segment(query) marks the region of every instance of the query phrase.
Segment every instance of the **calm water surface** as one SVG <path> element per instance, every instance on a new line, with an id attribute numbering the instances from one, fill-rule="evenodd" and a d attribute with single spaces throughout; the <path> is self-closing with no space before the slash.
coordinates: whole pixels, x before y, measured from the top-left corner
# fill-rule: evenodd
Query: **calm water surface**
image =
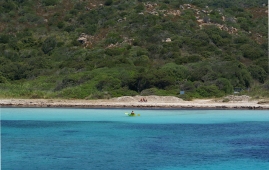
<path id="1" fill-rule="evenodd" d="M 20 170 L 24 169 L 29 170 L 36 169 L 40 170 L 55 169 L 85 169 L 101 170 L 105 169 L 120 170 L 137 170 L 187 170 L 191 169 L 208 170 L 265 170 L 269 169 L 269 111 L 237 110 L 133 110 L 137 113 L 141 113 L 141 117 L 128 117 L 124 113 L 132 110 L 120 109 L 94 109 L 26 108 L 1 108 L 1 169 L 6 170 Z"/>

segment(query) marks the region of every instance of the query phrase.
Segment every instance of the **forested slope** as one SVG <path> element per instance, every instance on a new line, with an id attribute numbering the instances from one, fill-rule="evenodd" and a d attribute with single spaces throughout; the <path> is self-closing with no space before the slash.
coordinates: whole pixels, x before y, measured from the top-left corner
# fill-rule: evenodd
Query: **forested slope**
<path id="1" fill-rule="evenodd" d="M 268 63 L 268 1 L 262 0 L 131 0 L 1 0 L 0 8 L 0 97 L 53 98 L 80 98 L 84 99 L 107 98 L 126 95 L 168 95 L 179 96 L 179 91 L 184 89 L 185 95 L 180 96 L 187 99 L 193 98 L 218 97 L 233 93 L 235 88 L 254 96 L 269 96 Z"/>

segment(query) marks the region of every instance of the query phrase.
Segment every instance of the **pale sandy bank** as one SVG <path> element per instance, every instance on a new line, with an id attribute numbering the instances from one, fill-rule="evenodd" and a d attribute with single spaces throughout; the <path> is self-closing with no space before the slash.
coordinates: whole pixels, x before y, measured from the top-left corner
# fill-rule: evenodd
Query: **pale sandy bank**
<path id="1" fill-rule="evenodd" d="M 239 97 L 235 96 L 228 96 L 229 101 L 223 102 L 223 99 L 202 99 L 190 101 L 184 101 L 180 98 L 169 96 L 125 96 L 123 97 L 109 99 L 91 100 L 75 100 L 53 99 L 0 99 L 0 106 L 3 107 L 68 107 L 91 108 L 159 108 L 190 109 L 252 109 L 269 110 L 269 102 L 265 102 L 261 100 L 253 100 L 246 96 Z M 140 102 L 141 97 L 147 100 L 147 102 Z"/>

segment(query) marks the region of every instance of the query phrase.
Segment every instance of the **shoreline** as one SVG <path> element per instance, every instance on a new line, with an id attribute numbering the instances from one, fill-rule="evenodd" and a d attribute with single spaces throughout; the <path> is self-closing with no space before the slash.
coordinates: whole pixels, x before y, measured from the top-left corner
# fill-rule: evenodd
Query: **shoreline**
<path id="1" fill-rule="evenodd" d="M 269 110 L 269 102 L 262 103 L 257 100 L 237 101 L 222 102 L 215 99 L 198 99 L 191 101 L 184 101 L 181 99 L 173 97 L 150 96 L 146 96 L 148 102 L 140 102 L 137 100 L 140 96 L 131 97 L 129 96 L 122 97 L 110 99 L 87 100 L 83 100 L 51 99 L 0 99 L 0 107 L 7 107 L 30 108 L 91 108 L 127 108 L 163 109 L 230 109 L 253 110 Z"/>

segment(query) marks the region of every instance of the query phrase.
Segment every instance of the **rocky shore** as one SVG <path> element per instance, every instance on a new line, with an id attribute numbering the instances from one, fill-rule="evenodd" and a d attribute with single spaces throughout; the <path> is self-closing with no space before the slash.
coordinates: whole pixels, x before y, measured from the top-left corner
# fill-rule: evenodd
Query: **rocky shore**
<path id="1" fill-rule="evenodd" d="M 202 99 L 190 101 L 184 101 L 180 98 L 169 96 L 126 96 L 117 98 L 94 100 L 75 100 L 53 99 L 0 99 L 0 106 L 3 107 L 65 107 L 88 108 L 153 108 L 176 109 L 250 109 L 265 110 L 269 110 L 269 101 L 259 100 L 251 100 L 251 98 L 247 96 L 237 97 L 232 96 L 228 96 L 222 99 Z M 139 102 L 142 98 L 146 99 L 146 102 Z"/>

